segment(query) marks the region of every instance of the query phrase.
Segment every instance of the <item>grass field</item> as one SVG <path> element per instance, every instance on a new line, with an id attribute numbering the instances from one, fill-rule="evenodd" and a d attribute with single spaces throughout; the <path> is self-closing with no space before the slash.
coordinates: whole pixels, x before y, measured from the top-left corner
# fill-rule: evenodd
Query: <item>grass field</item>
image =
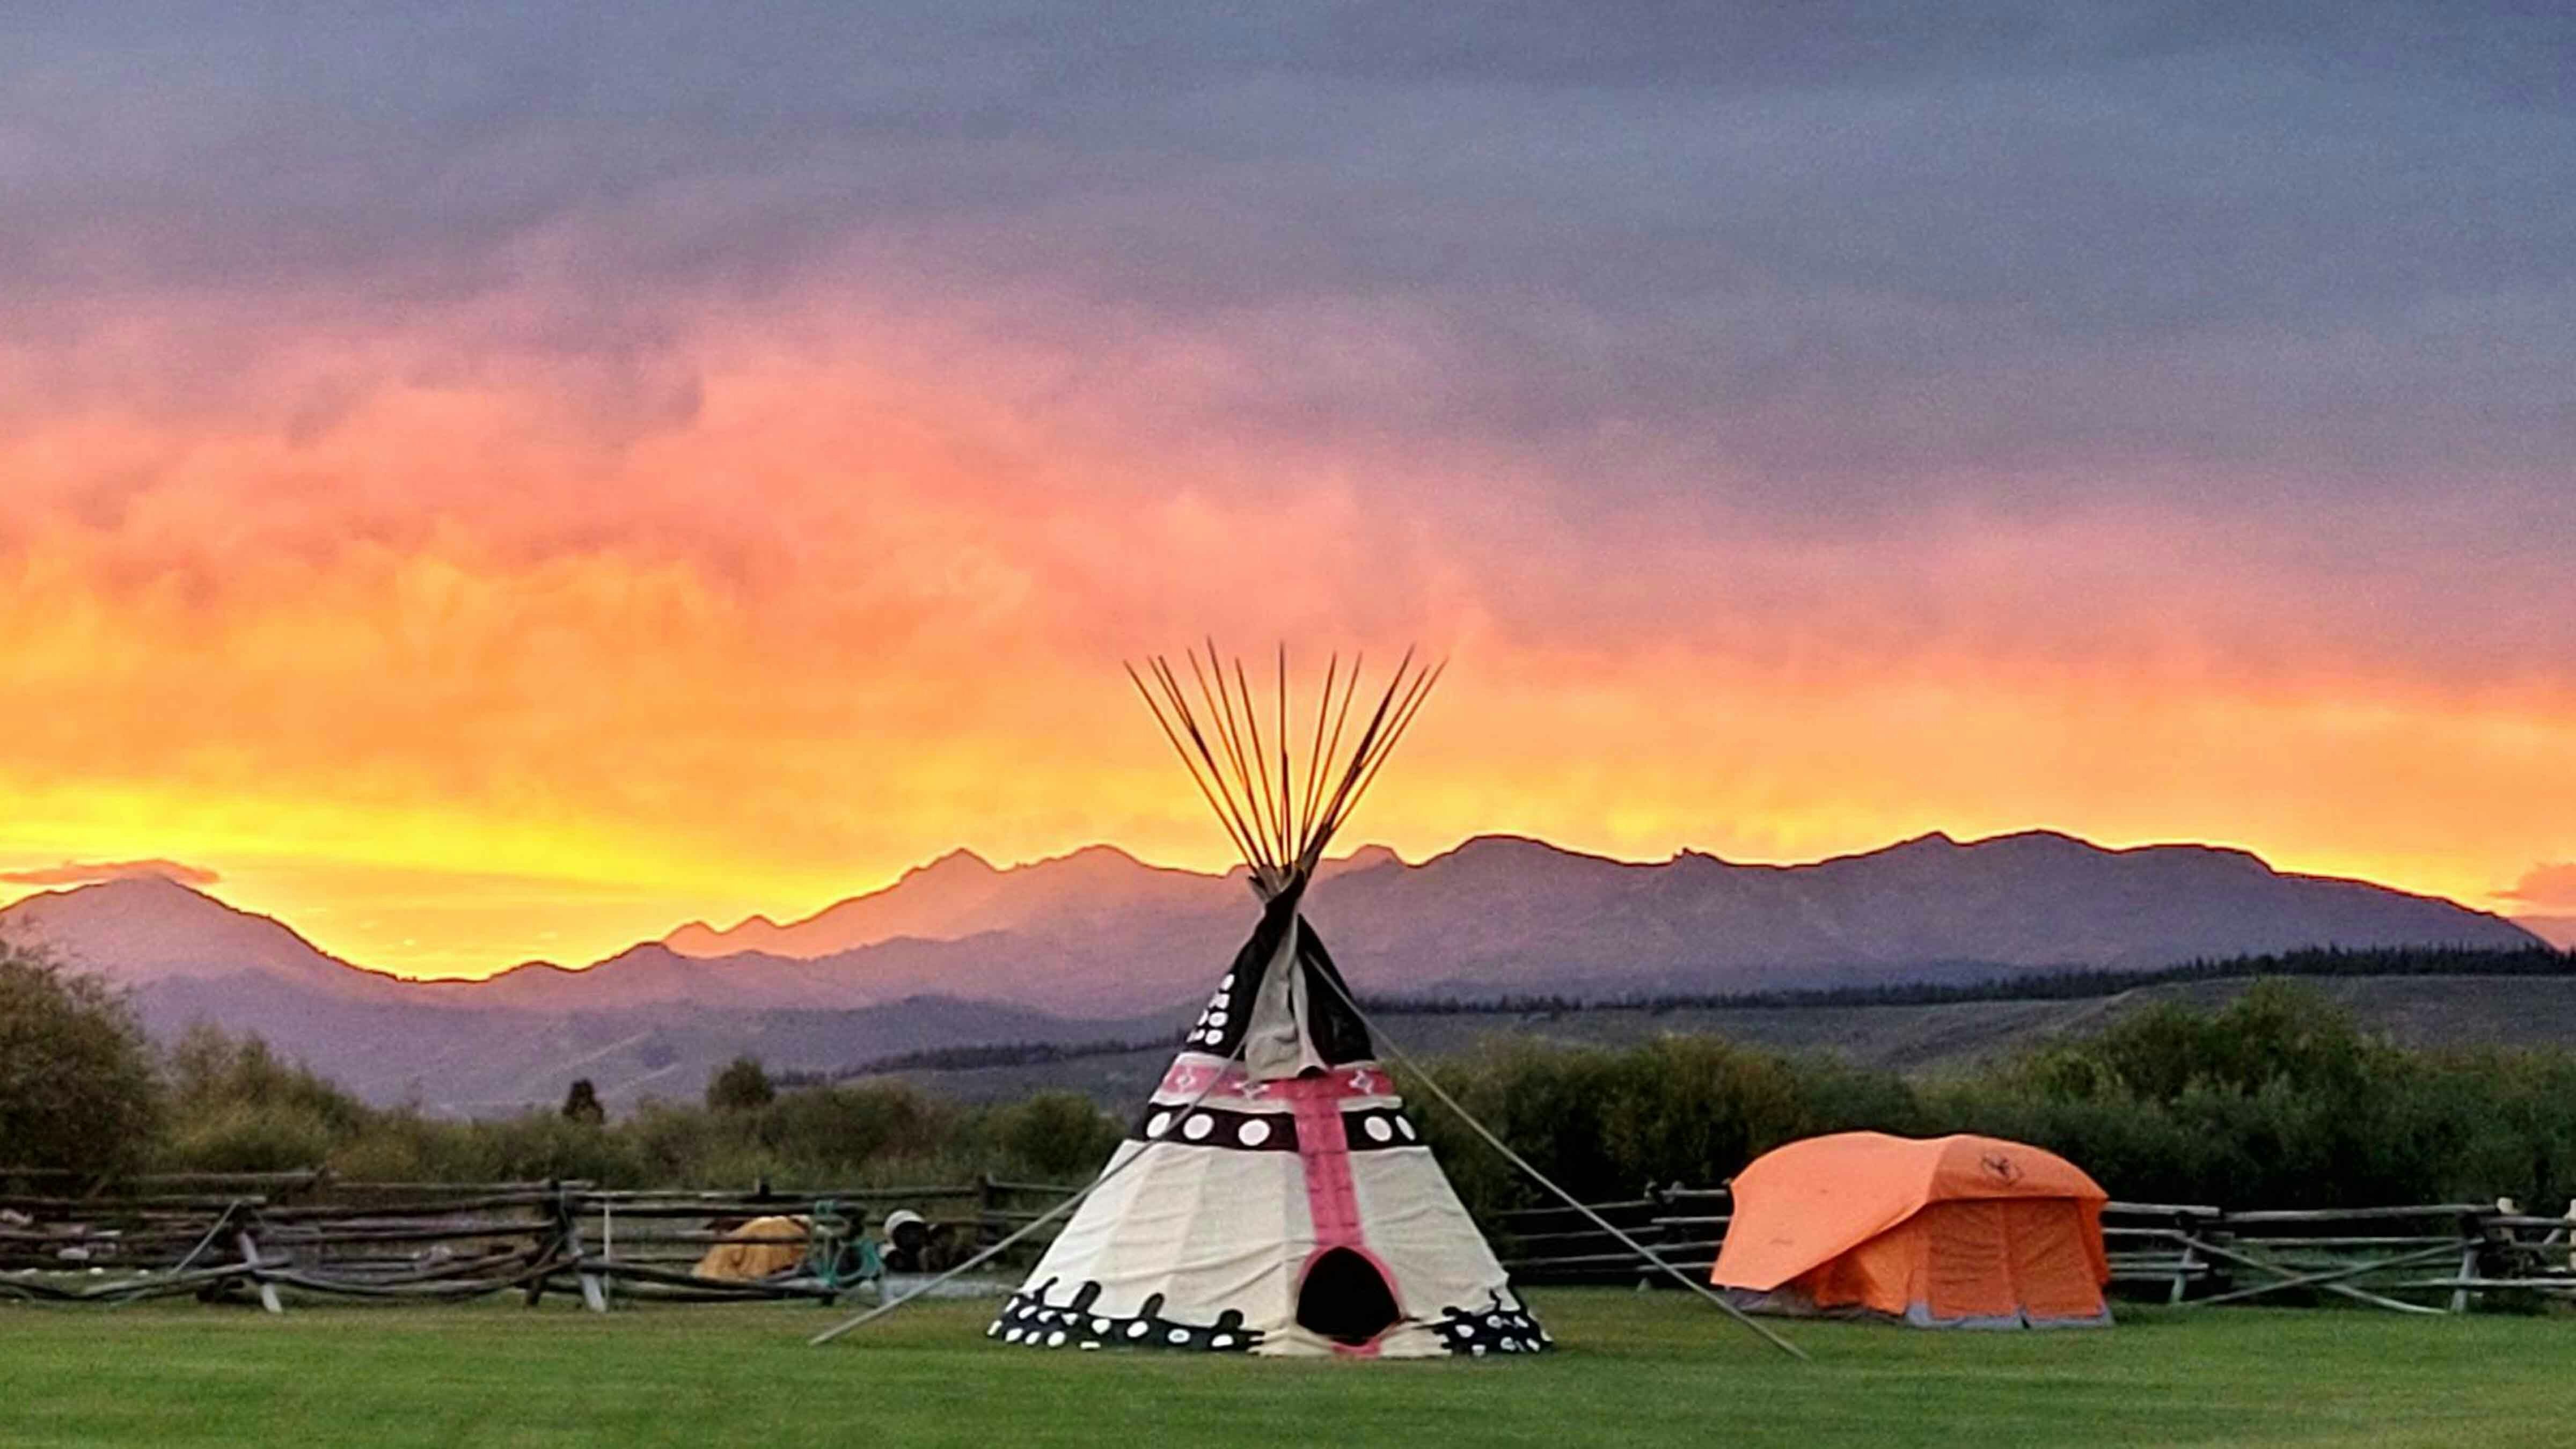
<path id="1" fill-rule="evenodd" d="M 1789 1326 L 1815 1362 L 1796 1364 L 1679 1293 L 1570 1290 L 1533 1295 L 1561 1350 L 1540 1360 L 1410 1363 L 1298 1362 L 1018 1350 L 984 1341 L 985 1303 L 921 1305 L 820 1349 L 802 1340 L 836 1315 L 801 1306 L 650 1307 L 599 1318 L 555 1302 L 534 1311 L 499 1301 L 447 1309 L 295 1304 L 285 1317 L 197 1304 L 111 1309 L 0 1305 L 0 1445 L 316 1443 L 383 1445 L 728 1444 L 1191 1445 L 1257 1436 L 1289 1443 L 1519 1445 L 1720 1442 L 1732 1445 L 2158 1443 L 2564 1445 L 2576 1438 L 2576 1321 L 2499 1317 L 2429 1320 L 2327 1310 L 2137 1311 L 2111 1332 L 1946 1335 L 1844 1323 Z"/>

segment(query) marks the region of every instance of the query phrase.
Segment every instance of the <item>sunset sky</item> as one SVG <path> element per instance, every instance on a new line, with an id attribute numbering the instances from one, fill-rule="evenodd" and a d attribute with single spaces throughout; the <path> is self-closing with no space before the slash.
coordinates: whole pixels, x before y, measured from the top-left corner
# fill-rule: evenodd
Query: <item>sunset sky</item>
<path id="1" fill-rule="evenodd" d="M 2576 93 L 2565 9 L 2519 5 L 1007 6 L 444 5 L 104 5 L 0 25 L 0 899 L 152 859 L 359 961 L 412 974 L 484 974 L 533 956 L 582 963 L 690 919 L 806 913 L 958 845 L 1007 864 L 1106 839 L 1155 861 L 1218 866 L 1226 846 L 1119 672 L 1120 658 L 1215 636 L 1317 670 L 1331 647 L 1446 652 L 1450 675 L 1352 831 L 1415 857 L 1503 830 L 1630 858 L 1816 859 L 1917 835 L 2053 827 L 2111 844 L 2203 839 L 2510 912 L 2576 914 Z"/>

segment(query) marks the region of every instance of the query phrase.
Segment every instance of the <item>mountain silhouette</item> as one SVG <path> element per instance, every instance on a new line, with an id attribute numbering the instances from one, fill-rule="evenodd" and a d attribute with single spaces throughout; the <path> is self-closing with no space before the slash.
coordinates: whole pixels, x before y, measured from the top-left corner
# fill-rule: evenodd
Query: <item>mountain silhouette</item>
<path id="1" fill-rule="evenodd" d="M 377 1093 L 450 1103 L 505 1101 L 573 1060 L 600 1062 L 604 1091 L 696 1091 L 692 1072 L 769 1041 L 773 1067 L 823 1067 L 908 1048 L 1003 1040 L 1094 1040 L 1160 1031 L 1239 944 L 1256 905 L 1243 877 L 1152 866 L 1109 846 L 1006 869 L 956 851 L 875 890 L 782 925 L 759 917 L 719 932 L 698 922 L 580 969 L 530 962 L 480 982 L 406 982 L 330 956 L 281 923 L 166 879 L 121 880 L 32 896 L 0 911 L 0 934 L 130 987 L 156 1031 L 201 1019 L 249 1031 Z M 1659 863 L 1625 863 L 1511 835 L 1480 836 L 1416 865 L 1375 846 L 1331 865 L 1308 907 L 1357 989 L 1380 996 L 1556 993 L 1589 998 L 1962 979 L 2072 966 L 2144 967 L 2313 946 L 2531 946 L 2532 934 L 2494 915 L 2364 882 L 2281 873 L 2245 851 L 2187 844 L 2112 849 L 2036 830 L 1963 843 L 1938 833 L 1809 865 L 1746 865 L 1687 851 Z"/>

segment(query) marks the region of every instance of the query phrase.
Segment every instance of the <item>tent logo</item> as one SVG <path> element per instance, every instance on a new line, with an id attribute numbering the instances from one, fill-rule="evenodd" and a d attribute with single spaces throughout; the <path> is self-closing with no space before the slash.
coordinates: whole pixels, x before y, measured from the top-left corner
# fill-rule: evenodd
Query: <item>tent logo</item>
<path id="1" fill-rule="evenodd" d="M 1988 1154 L 1981 1158 L 1981 1164 L 1985 1171 L 2006 1185 L 2016 1183 L 2022 1175 L 2020 1170 L 2010 1157 L 2002 1154 Z"/>

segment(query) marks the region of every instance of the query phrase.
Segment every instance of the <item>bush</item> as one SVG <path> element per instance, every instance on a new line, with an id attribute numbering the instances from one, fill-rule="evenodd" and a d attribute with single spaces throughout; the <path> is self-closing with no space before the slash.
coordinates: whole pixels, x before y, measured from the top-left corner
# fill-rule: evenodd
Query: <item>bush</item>
<path id="1" fill-rule="evenodd" d="M 1989 1073 L 1936 1091 L 1930 1106 L 1946 1128 L 2015 1137 L 2049 1147 L 2085 1167 L 2118 1197 L 2236 1206 L 2313 1207 L 2485 1200 L 2503 1194 L 2541 1203 L 2576 1187 L 2576 1058 L 2562 1052 L 2413 1052 L 2360 1030 L 2349 1015 L 2307 987 L 2263 981 L 2214 1014 L 2163 1004 L 2132 1016 L 2091 1037 L 2045 1047 Z"/>
<path id="2" fill-rule="evenodd" d="M 1779 1142 L 1824 1132 L 1865 1128 L 1918 1136 L 1970 1132 L 2029 1142 L 2066 1155 L 2119 1198 L 2232 1206 L 2315 1207 L 2486 1201 L 2502 1195 L 2554 1212 L 2576 1194 L 2576 1053 L 2526 1050 L 2409 1051 L 2361 1030 L 2348 1014 L 2306 987 L 2262 981 L 2217 1012 L 2164 1004 L 2137 1012 L 2088 1037 L 2051 1043 L 1995 1065 L 1921 1086 L 1826 1059 L 1782 1057 L 1706 1038 L 1669 1038 L 1626 1050 L 1549 1048 L 1521 1040 L 1491 1044 L 1436 1074 L 1477 1116 L 1558 1183 L 1588 1201 L 1628 1198 L 1648 1183 L 1716 1184 Z M 1409 1100 L 1463 1198 L 1480 1213 L 1553 1201 L 1431 1100 L 1418 1081 L 1404 1084 Z"/>
<path id="3" fill-rule="evenodd" d="M 1041 1093 L 1017 1103 L 987 1109 L 981 1135 L 990 1149 L 984 1154 L 1004 1176 L 1045 1181 L 1081 1181 L 1098 1174 L 1125 1135 L 1125 1125 L 1079 1093 L 1056 1091 Z"/>
<path id="4" fill-rule="evenodd" d="M 330 1162 L 340 1138 L 316 1114 L 291 1106 L 259 1107 L 227 1102 L 180 1118 L 163 1151 L 162 1165 L 179 1170 L 211 1172 L 280 1172 L 317 1168 Z"/>
<path id="5" fill-rule="evenodd" d="M 337 1150 L 372 1127 L 376 1114 L 363 1103 L 301 1065 L 284 1063 L 257 1035 L 235 1037 L 202 1023 L 191 1027 L 169 1051 L 164 1066 L 171 1105 L 171 1130 L 159 1155 L 166 1166 L 184 1170 L 225 1172 L 288 1171 L 326 1165 Z"/>
<path id="6" fill-rule="evenodd" d="M 606 1116 L 604 1107 L 597 1095 L 595 1085 L 589 1078 L 579 1078 L 570 1083 L 560 1114 L 568 1120 L 592 1126 L 604 1125 Z"/>
<path id="7" fill-rule="evenodd" d="M 301 1064 L 281 1062 L 261 1037 L 247 1034 L 238 1038 L 202 1022 L 189 1028 L 168 1054 L 166 1069 L 174 1105 L 182 1119 L 234 1107 L 297 1112 L 309 1117 L 336 1137 L 354 1133 L 368 1123 L 374 1113 L 363 1102 Z"/>
<path id="8" fill-rule="evenodd" d="M 759 1061 L 754 1057 L 740 1056 L 713 1075 L 706 1089 L 705 1102 L 709 1109 L 732 1112 L 752 1111 L 766 1106 L 776 1099 L 776 1090 Z"/>
<path id="9" fill-rule="evenodd" d="M 1556 1182 L 1588 1202 L 1630 1198 L 1652 1183 L 1716 1184 L 1781 1142 L 1829 1131 L 1974 1132 L 2031 1142 L 2066 1155 L 2123 1199 L 2280 1207 L 2515 1199 L 2551 1212 L 2576 1195 L 2576 1053 L 2560 1050 L 2410 1051 L 2372 1034 L 2309 989 L 2265 981 L 2216 1012 L 2161 1004 L 1980 1070 L 1922 1085 L 1827 1058 L 1788 1057 L 1708 1037 L 1671 1036 L 1626 1049 L 1549 1047 L 1523 1039 L 1488 1043 L 1435 1074 L 1476 1116 Z M 585 1179 L 611 1187 L 853 1187 L 968 1181 L 978 1174 L 1076 1183 L 1098 1171 L 1124 1134 L 1121 1120 L 1071 1092 L 968 1108 L 890 1078 L 779 1092 L 756 1059 L 739 1058 L 711 1080 L 705 1106 L 641 1101 L 613 1124 L 554 1109 L 468 1123 L 372 1109 L 254 1039 L 195 1028 L 155 1067 L 125 1003 L 97 981 L 0 952 L 0 1159 L 105 1172 L 139 1165 L 147 1152 L 169 1166 L 209 1170 L 279 1170 L 323 1165 L 350 1179 L 459 1181 Z M 1439 1104 L 1420 1079 L 1399 1073 L 1413 1116 L 1468 1205 L 1480 1214 L 1553 1201 Z"/>
<path id="10" fill-rule="evenodd" d="M 1724 1181 L 1754 1156 L 1797 1137 L 1847 1129 L 1920 1130 L 1922 1119 L 1914 1093 L 1900 1078 L 1831 1062 L 1790 1059 L 1705 1036 L 1669 1036 L 1628 1050 L 1552 1048 L 1525 1041 L 1488 1042 L 1471 1059 L 1443 1064 L 1436 1074 L 1463 1106 L 1553 1181 L 1586 1202 L 1630 1198 L 1648 1185 L 1678 1181 L 1699 1186 Z M 1554 1202 L 1413 1081 L 1399 1087 L 1463 1198 L 1479 1212 Z"/>
<path id="11" fill-rule="evenodd" d="M 758 1115 L 755 1136 L 783 1163 L 795 1164 L 800 1174 L 823 1178 L 845 1178 L 872 1160 L 888 1157 L 918 1158 L 939 1154 L 959 1136 L 960 1114 L 956 1108 L 902 1083 L 874 1083 L 791 1091 L 778 1097 Z"/>
<path id="12" fill-rule="evenodd" d="M 0 1165 L 112 1174 L 138 1165 L 151 1151 L 160 1118 L 160 1103 L 149 1044 L 127 1000 L 96 976 L 71 974 L 34 954 L 0 943 Z"/>

